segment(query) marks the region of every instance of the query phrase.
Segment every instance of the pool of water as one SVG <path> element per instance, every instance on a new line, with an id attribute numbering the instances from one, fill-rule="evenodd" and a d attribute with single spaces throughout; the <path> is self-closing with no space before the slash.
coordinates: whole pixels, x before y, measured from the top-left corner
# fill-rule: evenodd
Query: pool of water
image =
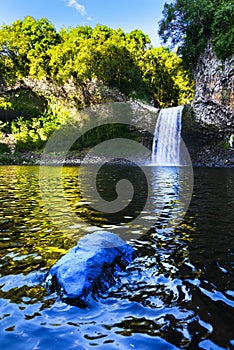
<path id="1" fill-rule="evenodd" d="M 136 235 L 127 235 L 128 224 L 126 212 L 112 220 L 114 215 L 106 217 L 91 210 L 88 204 L 90 199 L 81 195 L 77 180 L 78 167 L 64 167 L 63 174 L 64 194 L 71 212 L 52 196 L 53 213 L 48 213 L 49 209 L 41 192 L 38 167 L 4 166 L 0 168 L 0 349 L 7 349 L 134 349 L 234 349 L 234 278 L 233 274 L 234 252 L 233 209 L 234 173 L 232 169 L 194 169 L 194 190 L 190 205 L 183 219 L 173 225 L 168 225 L 178 214 L 179 209 L 173 205 L 178 201 L 178 192 L 174 187 L 176 180 L 179 187 L 184 180 L 183 174 L 167 168 L 158 170 L 150 169 L 152 184 L 156 184 L 151 196 L 164 201 L 164 207 L 155 211 L 154 202 L 149 206 L 140 225 L 136 225 L 135 230 Z M 88 308 L 82 309 L 62 303 L 56 294 L 50 294 L 42 285 L 43 278 L 50 267 L 75 244 L 84 233 L 91 232 L 97 222 L 106 229 L 118 231 L 117 220 L 122 220 L 123 235 L 137 251 L 138 256 L 125 272 L 120 274 L 115 286 L 105 294 L 97 295 Z M 139 203 L 144 204 L 146 190 L 136 183 L 139 194 L 133 203 L 130 216 L 139 211 Z M 100 191 L 109 190 L 105 180 L 112 176 L 107 168 L 99 177 Z M 131 174 L 131 167 L 121 167 L 121 174 Z M 106 193 L 106 199 L 113 200 L 113 193 Z M 56 167 L 50 167 L 48 172 L 53 173 Z M 52 185 L 51 192 L 57 186 Z M 74 220 L 74 216 L 83 220 Z"/>

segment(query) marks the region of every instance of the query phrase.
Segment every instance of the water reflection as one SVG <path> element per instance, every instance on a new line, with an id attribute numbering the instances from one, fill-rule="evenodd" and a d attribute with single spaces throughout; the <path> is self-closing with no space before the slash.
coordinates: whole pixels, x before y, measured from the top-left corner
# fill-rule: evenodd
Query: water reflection
<path id="1" fill-rule="evenodd" d="M 64 304 L 54 295 L 49 295 L 40 283 L 49 267 L 75 243 L 81 233 L 77 223 L 72 224 L 64 209 L 59 205 L 55 211 L 59 222 L 65 221 L 61 230 L 50 218 L 40 195 L 38 167 L 0 167 L 0 317 L 0 344 L 2 349 L 18 349 L 22 348 L 26 349 L 54 349 L 54 343 L 58 349 L 76 348 L 81 349 L 97 348 L 120 349 L 165 349 L 186 348 L 190 349 L 233 348 L 233 317 L 234 295 L 233 260 L 234 248 L 232 216 L 233 212 L 233 171 L 229 170 L 196 169 L 194 195 L 190 206 L 182 222 L 172 225 L 178 213 L 183 213 L 183 196 L 179 190 L 181 181 L 185 184 L 187 175 L 168 168 L 155 170 L 150 168 L 152 183 L 152 211 L 145 211 L 143 221 L 147 226 L 148 232 L 140 237 L 136 226 L 136 238 L 131 237 L 131 243 L 138 251 L 138 257 L 125 273 L 120 275 L 116 285 L 105 295 L 99 295 L 88 309 L 83 310 Z M 63 168 L 63 186 L 68 204 L 77 216 L 82 214 L 87 200 L 80 195 L 78 183 L 77 168 Z M 155 220 L 153 226 L 149 231 L 151 220 Z M 106 225 L 100 216 L 101 227 Z M 114 176 L 106 170 L 105 176 Z"/>
<path id="2" fill-rule="evenodd" d="M 72 244 L 71 239 L 59 231 L 49 219 L 40 196 L 38 177 L 38 167 L 1 167 L 0 198 L 0 205 L 1 209 L 0 216 L 0 227 L 1 233 L 0 247 L 5 254 L 0 269 L 0 273 L 7 274 L 14 272 L 19 273 L 27 273 L 36 269 L 50 266 L 60 255 L 65 253 Z"/>
<path id="3" fill-rule="evenodd" d="M 95 165 L 89 165 L 76 168 L 48 167 L 41 167 L 40 174 L 40 187 L 44 204 L 54 224 L 65 232 L 70 228 L 70 234 L 73 234 L 72 228 L 79 228 L 80 235 L 104 228 L 113 231 L 125 239 L 136 238 L 146 233 L 155 222 L 164 220 L 164 228 L 174 226 L 181 222 L 190 202 L 193 188 L 193 175 L 190 168 L 183 167 L 179 168 L 173 167 L 164 168 L 154 167 L 142 167 L 104 164 L 101 168 Z"/>

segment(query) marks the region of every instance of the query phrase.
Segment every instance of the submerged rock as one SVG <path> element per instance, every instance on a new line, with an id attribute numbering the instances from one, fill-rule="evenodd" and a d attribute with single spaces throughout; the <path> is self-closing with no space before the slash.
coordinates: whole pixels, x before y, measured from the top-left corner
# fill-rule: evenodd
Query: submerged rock
<path id="1" fill-rule="evenodd" d="M 116 283 L 116 277 L 118 272 L 124 270 L 132 261 L 136 254 L 135 250 L 123 240 L 113 233 L 106 231 L 100 231 L 89 234 L 82 238 L 74 248 L 73 248 L 56 263 L 49 271 L 45 280 L 46 285 L 52 292 L 56 291 L 60 296 L 62 300 L 70 304 L 77 305 L 81 307 L 87 306 L 88 302 L 88 295 L 94 296 L 97 292 L 104 292 Z"/>

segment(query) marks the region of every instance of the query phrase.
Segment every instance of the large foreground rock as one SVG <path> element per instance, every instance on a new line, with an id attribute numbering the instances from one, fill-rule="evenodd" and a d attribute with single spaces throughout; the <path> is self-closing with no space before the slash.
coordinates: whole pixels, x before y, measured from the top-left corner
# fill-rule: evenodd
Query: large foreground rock
<path id="1" fill-rule="evenodd" d="M 87 235 L 80 240 L 77 245 L 73 248 L 52 267 L 46 277 L 46 285 L 52 292 L 56 291 L 60 296 L 62 300 L 68 303 L 84 307 L 88 304 L 88 296 L 95 295 L 98 291 L 103 292 L 107 290 L 116 283 L 116 276 L 118 272 L 124 270 L 129 263 L 134 259 L 136 253 L 133 248 L 118 236 L 110 232 L 103 231 Z"/>

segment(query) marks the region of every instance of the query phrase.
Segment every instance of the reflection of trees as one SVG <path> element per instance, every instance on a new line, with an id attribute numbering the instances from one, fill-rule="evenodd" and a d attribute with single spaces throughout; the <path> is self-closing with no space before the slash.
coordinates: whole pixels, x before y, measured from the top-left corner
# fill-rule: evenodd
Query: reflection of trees
<path id="1" fill-rule="evenodd" d="M 40 197 L 40 192 L 38 178 L 38 167 L 13 167 L 2 167 L 1 172 L 1 186 L 0 190 L 1 202 L 0 226 L 1 238 L 1 253 L 2 263 L 1 270 L 6 274 L 27 273 L 33 270 L 51 266 L 59 257 L 67 251 L 72 244 L 71 240 L 61 232 L 56 229 L 48 218 L 48 215 L 43 206 L 43 203 Z"/>

